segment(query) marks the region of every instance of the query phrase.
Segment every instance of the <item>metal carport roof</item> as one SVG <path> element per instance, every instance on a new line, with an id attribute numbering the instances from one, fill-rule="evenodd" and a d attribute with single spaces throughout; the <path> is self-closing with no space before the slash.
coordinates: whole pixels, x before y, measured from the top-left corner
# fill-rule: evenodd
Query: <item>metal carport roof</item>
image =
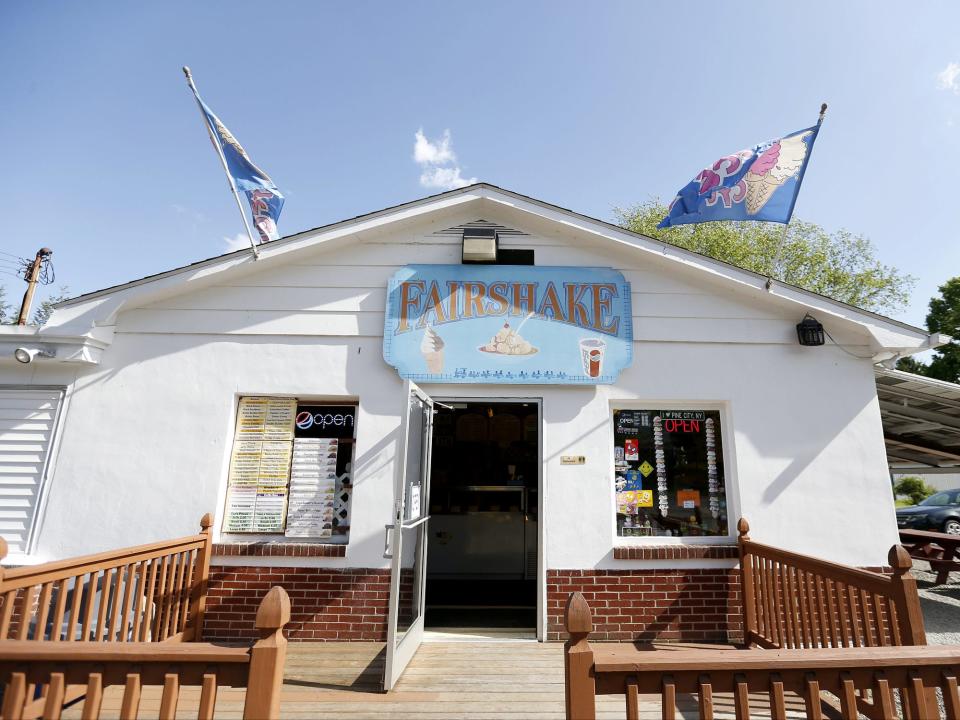
<path id="1" fill-rule="evenodd" d="M 899 473 L 907 472 L 930 473 L 960 472 L 960 385 L 896 370 L 890 370 L 878 366 L 875 371 L 877 390 L 881 413 L 888 461 L 892 471 Z"/>

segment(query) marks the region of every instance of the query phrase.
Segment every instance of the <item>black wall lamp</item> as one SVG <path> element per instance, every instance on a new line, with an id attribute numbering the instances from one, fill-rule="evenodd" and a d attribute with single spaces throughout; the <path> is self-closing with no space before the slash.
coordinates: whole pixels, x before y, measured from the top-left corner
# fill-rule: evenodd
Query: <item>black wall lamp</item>
<path id="1" fill-rule="evenodd" d="M 796 325 L 797 334 L 800 346 L 820 346 L 825 344 L 825 335 L 823 325 L 809 314 L 806 314 L 802 321 Z"/>

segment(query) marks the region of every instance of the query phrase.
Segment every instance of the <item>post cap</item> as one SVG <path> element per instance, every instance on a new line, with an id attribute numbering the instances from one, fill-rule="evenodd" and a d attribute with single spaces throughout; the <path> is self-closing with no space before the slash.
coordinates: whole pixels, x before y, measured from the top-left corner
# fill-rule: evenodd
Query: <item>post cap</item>
<path id="1" fill-rule="evenodd" d="M 738 521 L 737 526 L 738 532 L 741 538 L 745 539 L 749 539 L 748 535 L 750 528 L 748 521 L 742 516 Z"/>
<path id="2" fill-rule="evenodd" d="M 7 556 L 9 549 L 8 544 L 4 538 L 0 538 L 0 560 Z"/>
<path id="3" fill-rule="evenodd" d="M 912 565 L 912 561 L 909 554 L 901 544 L 893 545 L 888 553 L 888 563 L 891 567 L 895 575 L 903 575 L 911 569 Z"/>
<path id="4" fill-rule="evenodd" d="M 203 515 L 200 520 L 201 531 L 205 531 L 212 527 L 213 521 L 213 515 L 208 512 Z"/>
<path id="5" fill-rule="evenodd" d="M 272 630 L 281 628 L 289 622 L 291 613 L 291 603 L 287 593 L 281 586 L 273 586 L 261 602 L 256 615 L 255 628 Z"/>
<path id="6" fill-rule="evenodd" d="M 587 602 L 580 592 L 572 592 L 568 597 L 565 610 L 565 627 L 567 631 L 571 636 L 578 635 L 584 636 L 592 632 L 593 628 L 591 611 Z"/>

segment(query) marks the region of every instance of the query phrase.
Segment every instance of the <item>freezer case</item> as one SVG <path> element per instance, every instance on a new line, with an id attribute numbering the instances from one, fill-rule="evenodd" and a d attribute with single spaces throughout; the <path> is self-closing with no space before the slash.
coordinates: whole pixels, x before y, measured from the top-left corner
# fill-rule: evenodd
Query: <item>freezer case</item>
<path id="1" fill-rule="evenodd" d="M 428 571 L 431 576 L 474 578 L 479 577 L 521 579 L 528 577 L 529 519 L 526 512 L 527 496 L 526 488 L 522 486 L 467 486 L 451 490 L 444 512 L 432 512 L 430 523 L 431 532 L 428 548 Z M 536 554 L 536 534 L 534 529 L 534 558 Z"/>

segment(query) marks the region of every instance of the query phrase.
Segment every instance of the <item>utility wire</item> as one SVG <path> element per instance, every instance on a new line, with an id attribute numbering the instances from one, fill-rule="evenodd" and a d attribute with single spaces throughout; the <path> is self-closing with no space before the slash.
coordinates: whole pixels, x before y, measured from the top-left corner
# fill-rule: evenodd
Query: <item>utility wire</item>
<path id="1" fill-rule="evenodd" d="M 834 344 L 836 346 L 849 355 L 855 358 L 860 359 L 871 359 L 873 356 L 864 356 L 858 355 L 848 350 L 842 345 L 837 342 L 824 327 L 824 333 Z"/>

